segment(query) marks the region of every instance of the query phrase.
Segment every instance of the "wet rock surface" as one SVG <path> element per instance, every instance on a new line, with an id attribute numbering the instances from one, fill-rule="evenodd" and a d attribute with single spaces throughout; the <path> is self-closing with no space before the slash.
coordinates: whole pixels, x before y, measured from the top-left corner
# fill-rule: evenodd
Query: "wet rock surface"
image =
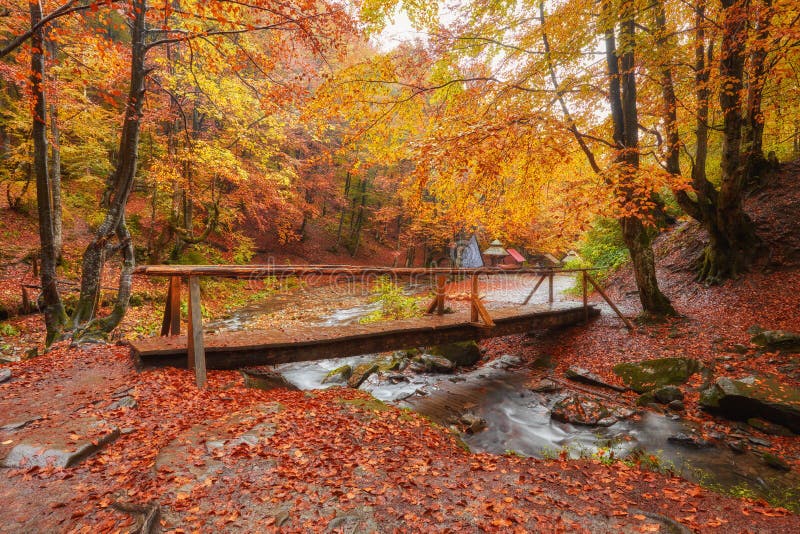
<path id="1" fill-rule="evenodd" d="M 49 466 L 63 468 L 74 466 L 119 437 L 120 432 L 117 427 L 102 419 L 90 417 L 73 420 L 61 428 L 40 427 L 20 434 L 14 433 L 4 438 L 0 448 L 1 466 L 10 468 L 45 467 Z M 5 425 L 12 429 L 23 429 L 31 420 L 18 425 Z"/>
<path id="2" fill-rule="evenodd" d="M 751 376 L 737 380 L 726 377 L 719 378 L 715 384 L 702 392 L 700 398 L 700 405 L 705 409 L 732 419 L 745 419 L 757 417 L 788 428 L 795 433 L 800 433 L 800 390 L 781 383 L 774 378 L 765 376 Z"/>
<path id="3" fill-rule="evenodd" d="M 615 366 L 612 371 L 622 379 L 623 383 L 636 392 L 642 394 L 663 386 L 683 384 L 695 373 L 701 370 L 702 364 L 697 360 L 689 358 L 662 358 L 631 363 L 623 363 Z"/>
<path id="4" fill-rule="evenodd" d="M 11 379 L 12 375 L 12 371 L 10 369 L 4 368 L 0 368 L 0 383 L 3 383 Z"/>

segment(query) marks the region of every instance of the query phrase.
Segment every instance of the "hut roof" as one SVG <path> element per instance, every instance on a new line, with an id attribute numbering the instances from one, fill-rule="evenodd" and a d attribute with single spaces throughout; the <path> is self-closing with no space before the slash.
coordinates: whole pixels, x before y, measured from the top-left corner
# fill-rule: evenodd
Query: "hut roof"
<path id="1" fill-rule="evenodd" d="M 525 261 L 525 259 L 519 252 L 512 248 L 507 248 L 509 249 L 506 249 L 509 255 L 516 261 L 521 263 Z"/>
<path id="2" fill-rule="evenodd" d="M 510 255 L 503 247 L 501 242 L 497 238 L 491 242 L 489 248 L 483 251 L 483 255 L 496 256 L 505 256 Z"/>

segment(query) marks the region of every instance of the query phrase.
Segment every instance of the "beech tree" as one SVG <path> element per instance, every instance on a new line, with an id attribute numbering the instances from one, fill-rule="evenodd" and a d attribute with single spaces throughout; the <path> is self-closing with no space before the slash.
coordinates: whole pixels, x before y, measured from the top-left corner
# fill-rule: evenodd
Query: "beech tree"
<path id="1" fill-rule="evenodd" d="M 73 0 L 59 6 L 43 17 L 38 5 L 31 4 L 31 23 L 28 29 L 19 29 L 0 50 L 0 57 L 7 55 L 30 39 L 32 46 L 32 94 L 35 110 L 34 124 L 35 164 L 43 259 L 42 282 L 46 302 L 45 311 L 49 343 L 64 329 L 71 330 L 76 338 L 103 335 L 117 326 L 127 310 L 130 295 L 135 257 L 131 235 L 126 222 L 125 210 L 137 172 L 141 128 L 148 77 L 156 66 L 148 64 L 147 55 L 152 50 L 171 43 L 189 43 L 214 37 L 237 36 L 254 32 L 289 32 L 304 47 L 316 54 L 323 54 L 334 49 L 351 26 L 350 17 L 342 7 L 334 3 L 296 4 L 258 0 L 245 6 L 238 2 L 219 0 L 213 2 L 156 2 L 152 8 L 147 0 L 132 0 L 124 5 L 123 11 L 130 33 L 129 81 L 117 156 L 113 171 L 108 178 L 102 202 L 103 218 L 83 255 L 79 299 L 72 316 L 67 320 L 59 299 L 55 275 L 52 194 L 47 171 L 46 107 L 42 83 L 44 79 L 44 32 L 50 22 L 68 15 L 94 13 L 101 7 L 110 6 L 115 2 L 80 2 Z M 103 268 L 109 258 L 116 253 L 120 253 L 121 263 L 116 300 L 111 312 L 103 317 L 96 317 Z M 290 58 L 293 50 L 285 37 L 275 40 L 274 55 Z M 99 18 L 99 24 L 109 23 L 107 18 Z M 149 20 L 159 21 L 150 27 Z M 252 57 L 247 59 L 258 68 Z"/>

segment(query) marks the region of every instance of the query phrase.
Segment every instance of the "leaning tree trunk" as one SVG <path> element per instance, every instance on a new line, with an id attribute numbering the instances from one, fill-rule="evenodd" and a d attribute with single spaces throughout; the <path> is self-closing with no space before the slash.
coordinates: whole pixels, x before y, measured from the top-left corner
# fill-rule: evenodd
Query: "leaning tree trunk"
<path id="1" fill-rule="evenodd" d="M 80 298 L 72 318 L 77 338 L 88 334 L 106 334 L 118 325 L 128 307 L 134 263 L 133 248 L 125 220 L 125 209 L 133 184 L 137 166 L 139 137 L 145 84 L 145 18 L 147 7 L 147 0 L 132 0 L 133 22 L 131 33 L 132 41 L 131 73 L 127 107 L 120 142 L 119 154 L 115 170 L 109 180 L 104 198 L 108 199 L 105 218 L 84 253 L 83 260 Z M 94 320 L 100 289 L 102 271 L 107 258 L 119 250 L 123 258 L 116 304 L 112 313 L 104 319 Z M 111 245 L 115 237 L 118 245 Z"/>
<path id="2" fill-rule="evenodd" d="M 54 211 L 52 201 L 50 177 L 48 173 L 47 150 L 47 109 L 43 86 L 45 78 L 44 45 L 43 30 L 37 30 L 31 37 L 31 78 L 33 118 L 32 134 L 34 149 L 33 168 L 36 179 L 39 229 L 41 249 L 41 264 L 40 277 L 44 302 L 44 313 L 47 332 L 45 344 L 49 345 L 59 336 L 66 321 L 66 314 L 58 291 L 56 273 L 57 255 L 53 224 Z M 41 4 L 37 1 L 33 1 L 29 4 L 31 25 L 35 26 L 42 18 Z"/>

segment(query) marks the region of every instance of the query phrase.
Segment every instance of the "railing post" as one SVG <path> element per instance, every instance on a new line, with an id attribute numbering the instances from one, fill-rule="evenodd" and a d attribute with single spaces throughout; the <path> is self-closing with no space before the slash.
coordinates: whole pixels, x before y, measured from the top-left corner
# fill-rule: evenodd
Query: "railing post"
<path id="1" fill-rule="evenodd" d="M 589 320 L 588 300 L 587 281 L 587 273 L 584 269 L 582 272 L 582 294 L 583 300 L 584 320 L 587 324 Z"/>
<path id="2" fill-rule="evenodd" d="M 479 317 L 478 310 L 474 303 L 479 299 L 478 291 L 479 293 L 478 284 L 478 275 L 473 273 L 471 281 L 470 302 L 471 318 L 471 322 L 477 322 Z"/>
<path id="3" fill-rule="evenodd" d="M 444 315 L 445 291 L 446 279 L 444 275 L 438 275 L 436 279 L 436 311 L 438 315 Z"/>
<path id="4" fill-rule="evenodd" d="M 194 369 L 197 387 L 203 389 L 206 385 L 206 364 L 204 344 L 202 319 L 200 303 L 200 292 L 199 281 L 196 276 L 190 276 L 188 280 L 189 290 L 189 306 L 187 351 L 188 353 L 188 365 L 189 369 Z"/>
<path id="5" fill-rule="evenodd" d="M 552 304 L 554 300 L 553 289 L 554 276 L 554 272 L 552 269 L 549 273 L 548 288 L 548 304 Z"/>

